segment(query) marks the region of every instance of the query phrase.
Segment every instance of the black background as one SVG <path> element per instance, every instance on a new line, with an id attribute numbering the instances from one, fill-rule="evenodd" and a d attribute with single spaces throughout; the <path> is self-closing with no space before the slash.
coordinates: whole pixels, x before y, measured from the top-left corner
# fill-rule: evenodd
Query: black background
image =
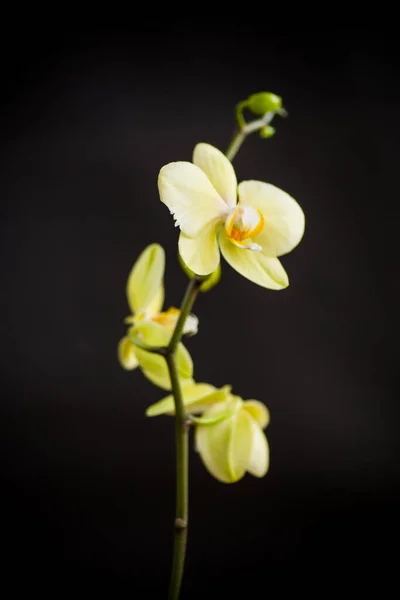
<path id="1" fill-rule="evenodd" d="M 288 592 L 323 595 L 335 584 L 344 592 L 362 590 L 377 576 L 382 590 L 392 570 L 399 492 L 395 353 L 396 226 L 399 218 L 397 113 L 400 100 L 396 38 L 384 31 L 330 27 L 295 31 L 245 23 L 213 29 L 194 25 L 189 18 L 186 23 L 124 31 L 90 32 L 36 28 L 4 44 L 1 191 L 4 209 L 1 224 L 1 336 L 2 342 L 1 419 L 4 574 L 17 586 L 26 584 L 34 591 L 59 596 L 67 586 L 96 593 L 110 583 L 116 596 L 166 597 L 171 550 L 174 507 L 173 421 L 166 417 L 146 421 L 144 408 L 164 395 L 138 373 L 123 372 L 116 359 L 117 342 L 124 333 L 123 318 L 129 313 L 123 289 L 131 266 L 145 245 L 157 241 L 167 250 L 167 305 L 180 303 L 186 280 L 177 263 L 177 231 L 166 208 L 159 202 L 156 183 L 159 168 L 172 160 L 190 160 L 194 145 L 202 140 L 225 150 L 232 134 L 234 104 L 251 93 L 265 89 L 281 95 L 290 118 L 276 119 L 277 135 L 268 142 L 252 135 L 235 160 L 238 179 L 266 179 L 291 193 L 303 207 L 308 221 L 303 242 L 283 260 L 291 281 L 289 289 L 276 293 L 255 286 L 224 264 L 222 283 L 211 293 L 201 296 L 194 311 L 200 319 L 200 334 L 186 343 L 195 361 L 195 379 L 221 385 L 231 382 L 236 393 L 264 401 L 270 409 L 271 472 L 261 481 L 248 476 L 234 486 L 223 485 L 210 477 L 191 447 L 191 517 L 187 565 L 182 598 L 219 597 L 236 592 L 247 598 Z"/>

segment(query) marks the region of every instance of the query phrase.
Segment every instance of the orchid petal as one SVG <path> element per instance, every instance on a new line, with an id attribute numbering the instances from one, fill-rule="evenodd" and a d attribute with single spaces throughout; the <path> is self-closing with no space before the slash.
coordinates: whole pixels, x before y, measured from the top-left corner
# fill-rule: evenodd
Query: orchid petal
<path id="1" fill-rule="evenodd" d="M 221 151 L 209 144 L 205 143 L 199 143 L 195 147 L 193 155 L 193 163 L 201 169 L 205 173 L 220 196 L 230 207 L 235 207 L 237 200 L 237 181 L 234 169 L 231 162 Z"/>
<path id="2" fill-rule="evenodd" d="M 252 207 L 259 210 L 264 218 L 264 226 L 261 232 L 254 237 L 256 243 L 260 244 L 265 255 L 276 257 L 286 254 L 295 248 L 303 237 L 305 226 L 305 216 L 299 204 L 288 194 L 282 190 L 270 184 L 259 181 L 244 181 L 239 184 L 239 205 Z"/>
<path id="3" fill-rule="evenodd" d="M 262 429 L 266 428 L 270 421 L 270 414 L 266 406 L 261 402 L 257 400 L 246 400 L 243 404 L 243 410 L 246 410 Z"/>
<path id="4" fill-rule="evenodd" d="M 237 271 L 243 276 L 262 287 L 274 290 L 279 290 L 287 287 L 289 283 L 287 275 L 283 267 L 277 258 L 267 256 L 261 251 L 254 251 L 244 248 L 239 248 L 229 240 L 224 229 L 221 229 L 219 236 L 220 249 L 226 261 Z"/>
<path id="5" fill-rule="evenodd" d="M 171 383 L 165 358 L 157 354 L 142 349 L 136 346 L 135 351 L 137 358 L 145 376 L 155 384 L 163 389 L 171 389 Z M 144 343 L 152 347 L 166 347 L 171 339 L 171 332 L 157 323 L 150 321 L 140 321 L 133 329 L 134 334 Z M 177 364 L 178 374 L 181 379 L 191 379 L 193 374 L 193 363 L 190 354 L 181 342 L 177 348 Z"/>
<path id="6" fill-rule="evenodd" d="M 120 341 L 118 347 L 118 357 L 120 364 L 124 369 L 128 370 L 132 370 L 136 368 L 139 364 L 135 353 L 135 347 L 131 341 L 128 337 L 123 337 Z"/>
<path id="7" fill-rule="evenodd" d="M 237 460 L 237 451 L 239 444 L 235 443 L 236 439 L 235 433 L 237 416 L 240 410 L 241 402 L 239 398 L 235 397 L 236 407 L 233 415 L 213 424 L 201 425 L 196 426 L 195 441 L 196 447 L 207 470 L 218 480 L 224 483 L 231 483 L 243 476 L 245 471 L 242 472 L 238 470 L 240 460 Z M 210 420 L 226 413 L 228 405 L 233 401 L 233 400 L 212 405 L 203 415 L 205 418 Z"/>
<path id="8" fill-rule="evenodd" d="M 220 256 L 217 239 L 217 230 L 219 223 L 216 219 L 204 228 L 196 238 L 190 238 L 181 233 L 179 240 L 179 252 L 184 262 L 192 271 L 198 275 L 208 275 L 216 270 L 220 261 Z"/>
<path id="9" fill-rule="evenodd" d="M 248 418 L 252 421 L 252 446 L 250 458 L 247 467 L 247 471 L 252 475 L 256 477 L 263 477 L 267 472 L 269 468 L 269 447 L 267 439 L 264 433 L 256 421 L 249 416 Z M 244 410 L 242 414 L 246 414 Z"/>
<path id="10" fill-rule="evenodd" d="M 133 266 L 128 278 L 126 289 L 128 303 L 133 314 L 137 315 L 145 311 L 150 307 L 153 310 L 157 309 L 163 296 L 162 285 L 165 266 L 165 253 L 163 248 L 158 244 L 151 244 L 145 248 Z"/>
<path id="11" fill-rule="evenodd" d="M 161 169 L 158 179 L 158 186 L 161 201 L 166 205 L 174 216 L 177 225 L 186 236 L 193 238 L 197 237 L 206 226 L 213 221 L 218 220 L 223 221 L 228 211 L 228 206 L 217 192 L 204 172 L 192 163 L 182 161 L 168 164 Z"/>
<path id="12" fill-rule="evenodd" d="M 185 407 L 189 407 L 203 397 L 213 394 L 216 389 L 214 386 L 204 383 L 191 383 L 185 386 L 182 386 L 182 391 L 183 403 Z M 175 407 L 173 395 L 168 395 L 168 396 L 148 407 L 146 411 L 146 416 L 152 417 L 153 416 L 158 416 L 164 414 L 175 414 Z"/>

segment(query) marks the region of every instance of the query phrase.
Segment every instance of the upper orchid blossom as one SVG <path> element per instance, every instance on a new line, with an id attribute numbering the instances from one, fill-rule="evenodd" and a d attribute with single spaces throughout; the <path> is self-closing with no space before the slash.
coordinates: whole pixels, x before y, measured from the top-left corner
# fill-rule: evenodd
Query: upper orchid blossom
<path id="1" fill-rule="evenodd" d="M 288 194 L 275 186 L 259 181 L 242 181 L 238 187 L 235 172 L 231 163 L 221 151 L 208 144 L 200 143 L 194 148 L 193 163 L 183 161 L 170 163 L 163 167 L 159 173 L 158 184 L 161 201 L 167 205 L 181 231 L 179 242 L 179 254 L 190 269 L 199 275 L 207 275 L 216 269 L 220 261 L 220 249 L 227 262 L 242 275 L 262 287 L 277 290 L 287 287 L 289 283 L 287 274 L 277 257 L 289 253 L 300 241 L 304 232 L 305 220 L 303 211 L 297 202 Z"/>
<path id="2" fill-rule="evenodd" d="M 180 312 L 177 308 L 171 307 L 166 312 L 161 312 L 164 299 L 164 292 L 163 281 L 165 265 L 165 254 L 163 248 L 157 244 L 150 244 L 141 254 L 135 263 L 128 278 L 126 290 L 127 300 L 132 312 L 124 321 L 131 326 L 126 336 L 121 339 L 118 348 L 118 355 L 121 366 L 128 370 L 132 370 L 140 366 L 147 377 L 154 383 L 164 389 L 170 389 L 170 381 L 167 367 L 163 358 L 155 354 L 150 353 L 135 345 L 130 334 L 136 337 L 149 346 L 167 346 Z M 193 366 L 191 358 L 185 347 L 181 343 L 178 348 L 178 370 L 182 380 L 191 379 L 193 372 Z M 183 333 L 197 333 L 198 318 L 190 314 L 186 320 Z"/>

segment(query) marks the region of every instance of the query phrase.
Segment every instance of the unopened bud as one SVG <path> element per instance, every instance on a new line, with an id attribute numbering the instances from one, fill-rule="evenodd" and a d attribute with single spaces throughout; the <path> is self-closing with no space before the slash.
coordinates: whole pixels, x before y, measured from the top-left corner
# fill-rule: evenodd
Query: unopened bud
<path id="1" fill-rule="evenodd" d="M 269 125 L 267 125 L 260 130 L 260 137 L 266 139 L 271 138 L 275 133 L 275 128 Z"/>
<path id="2" fill-rule="evenodd" d="M 260 92 L 250 96 L 247 101 L 247 108 L 252 112 L 257 115 L 262 116 L 269 112 L 275 112 L 282 108 L 282 99 L 281 97 L 269 92 Z"/>

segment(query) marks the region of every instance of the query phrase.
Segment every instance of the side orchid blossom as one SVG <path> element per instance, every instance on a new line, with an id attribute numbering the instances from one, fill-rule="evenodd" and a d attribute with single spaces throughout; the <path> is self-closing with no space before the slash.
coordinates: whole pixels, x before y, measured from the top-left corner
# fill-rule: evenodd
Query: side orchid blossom
<path id="1" fill-rule="evenodd" d="M 179 309 L 172 307 L 162 313 L 162 308 L 164 300 L 164 287 L 163 282 L 165 266 L 165 252 L 159 244 L 150 244 L 141 254 L 133 266 L 127 281 L 126 290 L 127 300 L 132 314 L 125 319 L 125 323 L 130 326 L 127 333 L 120 341 L 118 347 L 118 355 L 121 366 L 127 370 L 132 370 L 140 366 L 145 376 L 158 386 L 164 389 L 170 389 L 170 381 L 166 364 L 161 357 L 144 350 L 135 343 L 135 339 L 140 341 L 150 346 L 166 346 L 174 329 L 180 313 Z M 181 379 L 190 381 L 193 373 L 193 366 L 191 358 L 185 347 L 181 343 L 178 349 L 178 368 Z M 198 319 L 193 315 L 189 315 L 185 322 L 183 333 L 192 335 L 198 332 Z"/>
<path id="2" fill-rule="evenodd" d="M 179 242 L 179 252 L 186 265 L 198 275 L 206 275 L 213 272 L 220 263 L 220 250 L 226 261 L 244 277 L 263 287 L 278 290 L 289 286 L 288 277 L 278 257 L 288 253 L 295 248 L 303 236 L 305 224 L 304 214 L 300 206 L 289 194 L 270 184 L 259 181 L 243 181 L 238 185 L 233 165 L 224 154 L 216 148 L 206 143 L 198 143 L 194 149 L 193 163 L 182 161 L 169 163 L 160 170 L 158 181 L 160 199 L 168 207 L 181 231 Z"/>
<path id="3" fill-rule="evenodd" d="M 245 400 L 231 393 L 230 385 L 219 389 L 207 383 L 190 383 L 182 388 L 183 403 L 188 420 L 196 427 L 195 438 L 196 448 L 207 470 L 220 482 L 231 483 L 238 481 L 248 472 L 256 477 L 262 477 L 267 473 L 269 466 L 269 446 L 263 430 L 270 422 L 269 412 L 264 404 L 256 400 Z M 173 395 L 170 395 L 147 408 L 146 416 L 158 416 L 164 414 L 175 415 Z M 199 413 L 202 417 L 195 417 Z"/>

